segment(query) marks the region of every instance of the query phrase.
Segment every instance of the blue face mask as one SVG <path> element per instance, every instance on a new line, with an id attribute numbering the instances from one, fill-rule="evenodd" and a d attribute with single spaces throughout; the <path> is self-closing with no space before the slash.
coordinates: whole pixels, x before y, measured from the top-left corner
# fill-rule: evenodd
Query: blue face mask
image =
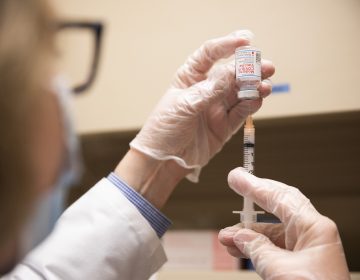
<path id="1" fill-rule="evenodd" d="M 57 97 L 62 113 L 62 120 L 64 131 L 64 142 L 66 156 L 56 184 L 50 189 L 53 190 L 39 200 L 38 204 L 32 216 L 24 229 L 21 240 L 21 256 L 23 256 L 40 243 L 51 233 L 59 217 L 65 209 L 65 202 L 69 187 L 74 184 L 79 180 L 82 169 L 79 150 L 79 144 L 71 120 L 71 92 L 65 81 L 58 76 L 54 81 L 53 85 L 54 85 L 53 89 Z"/>

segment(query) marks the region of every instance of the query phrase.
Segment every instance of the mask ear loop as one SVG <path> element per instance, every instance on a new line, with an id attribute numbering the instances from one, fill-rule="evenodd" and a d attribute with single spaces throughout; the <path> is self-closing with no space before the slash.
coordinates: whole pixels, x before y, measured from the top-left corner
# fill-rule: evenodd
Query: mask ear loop
<path id="1" fill-rule="evenodd" d="M 78 138 L 75 131 L 75 128 L 72 121 L 73 117 L 72 102 L 72 98 L 73 96 L 69 86 L 64 77 L 59 76 L 55 78 L 54 83 L 54 92 L 57 97 L 59 103 L 62 121 L 63 131 L 63 140 L 66 154 L 63 161 L 62 169 L 59 175 L 59 180 L 62 186 L 70 186 L 78 183 L 80 179 L 83 172 L 83 163 L 80 151 L 80 146 Z"/>
<path id="2" fill-rule="evenodd" d="M 69 187 L 75 184 L 80 178 L 82 173 L 83 167 L 79 151 L 79 143 L 71 119 L 71 92 L 67 86 L 66 80 L 57 76 L 53 82 L 53 91 L 57 98 L 60 107 L 64 136 L 63 140 L 66 154 L 56 182 L 52 189 L 53 191 L 40 198 L 32 216 L 25 225 L 21 236 L 19 252 L 20 257 L 24 256 L 32 249 L 43 241 L 52 231 L 58 219 L 63 212 L 65 207 L 65 202 Z"/>

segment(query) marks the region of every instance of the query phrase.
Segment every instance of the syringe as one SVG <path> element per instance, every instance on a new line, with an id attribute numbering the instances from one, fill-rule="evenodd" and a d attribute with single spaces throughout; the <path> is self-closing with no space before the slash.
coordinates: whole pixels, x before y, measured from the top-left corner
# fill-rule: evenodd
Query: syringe
<path id="1" fill-rule="evenodd" d="M 244 167 L 249 173 L 254 174 L 255 160 L 255 128 L 253 122 L 252 115 L 248 115 L 244 128 L 244 140 L 243 144 L 244 150 Z M 244 203 L 242 211 L 233 211 L 233 213 L 240 214 L 240 221 L 244 224 L 245 228 L 251 228 L 251 224 L 257 222 L 257 214 L 263 214 L 263 211 L 255 211 L 254 206 L 254 201 L 244 196 Z"/>
<path id="2" fill-rule="evenodd" d="M 255 128 L 253 122 L 252 116 L 250 114 L 246 119 L 245 125 L 244 128 L 244 144 L 243 142 L 244 151 L 243 149 L 244 155 L 244 167 L 249 173 L 254 174 L 255 156 L 254 158 L 255 152 Z"/>

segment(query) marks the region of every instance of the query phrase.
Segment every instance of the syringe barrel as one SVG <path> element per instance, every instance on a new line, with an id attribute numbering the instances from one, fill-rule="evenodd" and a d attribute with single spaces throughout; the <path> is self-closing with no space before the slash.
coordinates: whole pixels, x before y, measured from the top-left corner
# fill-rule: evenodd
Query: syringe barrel
<path id="1" fill-rule="evenodd" d="M 255 162 L 255 128 L 252 121 L 252 116 L 248 116 L 244 129 L 244 167 L 249 173 L 254 174 Z M 245 228 L 251 228 L 251 224 L 257 222 L 257 213 L 254 208 L 254 203 L 252 199 L 244 197 L 244 203 L 243 208 L 240 219 L 243 224 L 244 224 Z"/>
<path id="2" fill-rule="evenodd" d="M 244 131 L 244 144 L 243 142 L 244 148 L 244 167 L 249 173 L 254 174 L 255 160 L 255 128 L 245 128 Z"/>

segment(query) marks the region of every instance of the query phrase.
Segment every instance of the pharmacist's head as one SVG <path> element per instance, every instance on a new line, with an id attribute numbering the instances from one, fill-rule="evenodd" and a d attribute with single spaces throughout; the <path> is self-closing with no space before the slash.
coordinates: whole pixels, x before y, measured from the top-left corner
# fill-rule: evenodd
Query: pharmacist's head
<path id="1" fill-rule="evenodd" d="M 0 136 L 0 261 L 0 270 L 2 274 L 11 268 L 19 259 L 22 249 L 21 239 L 25 225 L 30 220 L 39 201 L 53 191 L 52 187 L 60 172 L 64 154 L 63 127 L 59 103 L 51 85 L 53 77 L 52 60 L 55 53 L 53 41 L 55 31 L 53 25 L 54 16 L 52 11 L 45 0 L 0 0 Z"/>

